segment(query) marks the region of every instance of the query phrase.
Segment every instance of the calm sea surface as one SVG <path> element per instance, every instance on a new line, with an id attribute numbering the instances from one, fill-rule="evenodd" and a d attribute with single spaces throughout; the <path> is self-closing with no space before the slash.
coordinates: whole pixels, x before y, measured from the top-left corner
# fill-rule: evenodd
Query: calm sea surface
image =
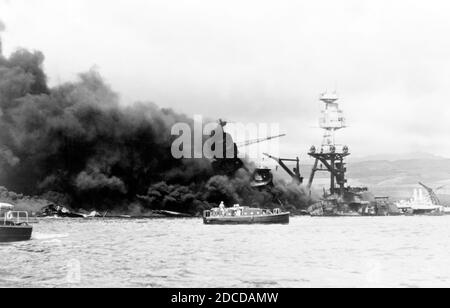
<path id="1" fill-rule="evenodd" d="M 450 287 L 450 216 L 442 217 L 386 217 L 364 218 L 315 218 L 303 217 L 291 218 L 291 225 L 229 226 L 204 226 L 201 219 L 121 220 L 42 220 L 35 226 L 33 238 L 30 242 L 10 244 L 0 244 L 0 287 L 373 287 L 428 287 L 437 286 Z"/>

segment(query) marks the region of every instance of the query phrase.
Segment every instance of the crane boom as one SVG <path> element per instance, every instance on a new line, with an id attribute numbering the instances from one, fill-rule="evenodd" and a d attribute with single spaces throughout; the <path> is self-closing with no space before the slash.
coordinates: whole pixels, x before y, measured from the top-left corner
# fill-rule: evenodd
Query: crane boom
<path id="1" fill-rule="evenodd" d="M 299 163 L 299 158 L 293 159 L 286 159 L 278 158 L 266 153 L 263 153 L 263 155 L 267 156 L 267 157 L 276 161 L 292 178 L 294 182 L 298 184 L 302 184 L 303 182 L 303 178 L 301 177 Z M 296 167 L 293 171 L 288 168 L 284 163 L 285 161 L 290 162 L 296 162 Z"/>
<path id="2" fill-rule="evenodd" d="M 279 138 L 284 137 L 287 135 L 285 134 L 280 134 L 282 135 L 272 136 L 270 137 L 257 139 L 245 141 L 237 144 L 238 147 L 244 147 L 249 146 L 255 144 L 261 143 L 262 142 L 271 140 Z"/>

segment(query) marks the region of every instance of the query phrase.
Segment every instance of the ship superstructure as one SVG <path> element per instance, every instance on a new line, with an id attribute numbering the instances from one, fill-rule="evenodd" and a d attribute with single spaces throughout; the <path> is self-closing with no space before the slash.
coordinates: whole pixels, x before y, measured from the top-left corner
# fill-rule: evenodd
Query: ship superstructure
<path id="1" fill-rule="evenodd" d="M 324 190 L 323 198 L 316 204 L 311 207 L 310 212 L 312 216 L 336 216 L 387 215 L 397 210 L 389 207 L 389 201 L 386 197 L 380 198 L 375 198 L 366 187 L 351 187 L 347 185 L 347 181 L 346 174 L 347 170 L 345 160 L 350 154 L 348 146 L 341 144 L 336 141 L 336 133 L 341 130 L 347 127 L 346 120 L 343 113 L 338 103 L 339 98 L 336 92 L 331 93 L 325 92 L 320 97 L 320 102 L 324 104 L 319 121 L 320 128 L 324 131 L 322 142 L 320 146 L 312 146 L 309 151 L 308 155 L 314 159 L 314 163 L 308 183 L 308 188 L 311 190 L 317 172 L 325 172 L 329 174 L 330 178 L 330 182 L 329 191 Z"/>
<path id="2" fill-rule="evenodd" d="M 346 127 L 346 121 L 342 111 L 339 107 L 338 101 L 340 99 L 336 93 L 325 93 L 320 96 L 320 101 L 324 103 L 324 108 L 321 112 L 321 116 L 319 122 L 320 127 L 324 130 L 323 140 L 319 148 L 312 146 L 308 154 L 315 159 L 314 165 L 308 183 L 308 187 L 312 186 L 315 176 L 317 172 L 328 172 L 330 175 L 330 194 L 338 193 L 343 195 L 347 181 L 345 176 L 346 170 L 344 159 L 350 155 L 348 146 L 337 144 L 335 138 L 336 132 Z"/>

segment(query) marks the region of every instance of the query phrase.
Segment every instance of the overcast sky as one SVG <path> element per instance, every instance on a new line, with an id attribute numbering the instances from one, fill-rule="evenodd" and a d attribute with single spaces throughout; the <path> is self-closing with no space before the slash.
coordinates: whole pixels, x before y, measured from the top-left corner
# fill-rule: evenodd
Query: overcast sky
<path id="1" fill-rule="evenodd" d="M 449 4 L 445 1 L 365 1 L 361 0 L 347 1 L 325 0 L 291 1 L 201 0 L 191 1 L 169 0 L 0 0 L 0 18 L 8 27 L 3 35 L 6 54 L 20 47 L 42 50 L 46 56 L 45 68 L 52 84 L 74 79 L 77 73 L 96 66 L 113 88 L 121 94 L 124 104 L 137 100 L 152 101 L 163 107 L 171 107 L 182 112 L 246 122 L 280 122 L 282 130 L 289 135 L 280 144 L 282 155 L 304 154 L 312 143 L 320 143 L 322 132 L 316 128 L 320 105 L 317 98 L 322 91 L 337 89 L 350 127 L 338 135 L 338 140 L 348 144 L 354 156 L 384 153 L 430 152 L 450 157 L 450 29 Z"/>

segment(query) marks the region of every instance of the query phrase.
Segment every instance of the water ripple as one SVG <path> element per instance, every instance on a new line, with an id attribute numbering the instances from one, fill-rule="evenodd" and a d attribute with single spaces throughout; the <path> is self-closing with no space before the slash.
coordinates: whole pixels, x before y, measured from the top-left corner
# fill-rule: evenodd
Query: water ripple
<path id="1" fill-rule="evenodd" d="M 35 226 L 33 239 L 27 243 L 0 244 L 0 287 L 238 287 L 262 287 L 266 288 L 289 287 L 420 287 L 447 286 L 450 281 L 450 268 L 443 266 L 443 261 L 450 258 L 450 218 L 418 217 L 341 218 L 293 218 L 289 226 L 205 226 L 200 219 L 112 220 L 43 220 Z"/>

